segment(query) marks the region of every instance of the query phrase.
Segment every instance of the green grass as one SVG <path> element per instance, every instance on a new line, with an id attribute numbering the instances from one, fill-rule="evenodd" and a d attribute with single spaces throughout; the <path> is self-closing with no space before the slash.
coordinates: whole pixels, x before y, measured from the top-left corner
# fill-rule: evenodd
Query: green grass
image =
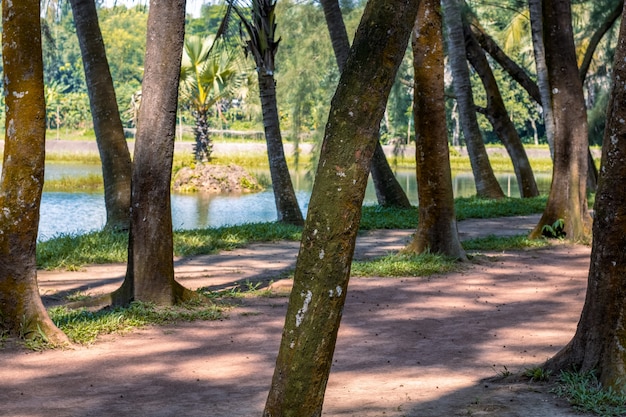
<path id="1" fill-rule="evenodd" d="M 71 234 L 60 235 L 37 245 L 37 255 L 38 267 L 42 269 L 61 269 L 76 270 L 87 264 L 122 263 L 127 261 L 127 234 L 107 231 L 98 231 L 79 235 Z M 255 242 L 285 240 L 299 241 L 301 237 L 301 228 L 276 222 L 266 222 L 223 227 L 180 231 L 174 232 L 174 255 L 179 256 L 188 256 L 214 253 L 221 250 L 230 250 Z M 482 200 L 475 198 L 456 199 L 457 218 L 480 218 L 521 215 L 542 212 L 547 197 L 539 197 L 535 199 L 524 199 Z M 415 229 L 417 225 L 417 208 L 405 209 L 394 209 L 377 206 L 366 206 L 363 210 L 361 230 L 384 229 Z M 518 242 L 514 245 L 525 245 L 529 247 L 531 243 Z M 503 240 L 500 245 L 514 244 L 510 241 Z M 486 250 L 487 242 L 482 242 L 479 246 Z"/>
<path id="2" fill-rule="evenodd" d="M 127 234 L 107 231 L 98 231 L 79 235 L 73 234 L 61 235 L 37 244 L 37 256 L 38 268 L 45 269 L 61 269 L 76 270 L 87 264 L 122 263 L 127 261 L 127 251 L 128 241 Z M 220 250 L 231 250 L 257 241 L 299 240 L 301 236 L 301 228 L 279 223 L 255 223 L 235 226 L 174 232 L 174 255 L 179 256 L 187 256 L 214 253 Z"/>
<path id="3" fill-rule="evenodd" d="M 78 192 L 76 191 L 85 192 L 104 192 L 104 187 L 103 180 L 101 175 L 93 174 L 77 177 L 71 176 L 64 176 L 58 179 L 52 180 L 46 180 L 44 184 L 44 191 L 49 192 Z"/>
<path id="4" fill-rule="evenodd" d="M 460 269 L 460 264 L 454 259 L 435 254 L 427 253 L 417 255 L 401 254 L 392 254 L 372 260 L 364 261 L 356 261 L 352 263 L 351 272 L 351 276 L 368 277 L 409 277 L 428 276 L 436 274 L 442 274 Z"/>
<path id="5" fill-rule="evenodd" d="M 592 413 L 603 417 L 622 416 L 626 415 L 626 393 L 617 391 L 610 387 L 603 387 L 596 377 L 595 373 L 593 371 L 584 373 L 570 372 L 563 372 L 560 374 L 557 387 L 552 391 L 559 396 L 568 400 L 576 410 L 586 413 Z"/>
<path id="6" fill-rule="evenodd" d="M 519 250 L 545 247 L 550 245 L 550 241 L 546 239 L 528 239 L 528 235 L 518 235 L 514 236 L 489 236 L 467 240 L 462 243 L 463 248 L 467 251 L 494 251 Z"/>
<path id="7" fill-rule="evenodd" d="M 223 309 L 219 306 L 212 303 L 201 304 L 197 303 L 185 304 L 172 307 L 157 307 L 148 303 L 132 302 L 129 307 L 108 309 L 92 312 L 85 309 L 69 309 L 65 307 L 54 307 L 49 310 L 49 314 L 54 323 L 75 343 L 86 344 L 93 343 L 99 335 L 128 332 L 138 327 L 150 325 L 161 325 L 185 321 L 204 320 L 214 320 L 222 318 Z"/>

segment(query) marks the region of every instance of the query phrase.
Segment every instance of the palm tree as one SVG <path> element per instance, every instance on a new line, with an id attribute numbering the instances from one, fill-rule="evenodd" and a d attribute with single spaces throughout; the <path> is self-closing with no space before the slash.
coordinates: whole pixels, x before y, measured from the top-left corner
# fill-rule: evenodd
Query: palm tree
<path id="1" fill-rule="evenodd" d="M 277 0 L 252 0 L 250 6 L 242 6 L 235 0 L 226 0 L 230 7 L 228 13 L 233 10 L 239 19 L 240 25 L 240 34 L 245 43 L 244 49 L 247 55 L 251 55 L 255 62 L 258 79 L 264 126 L 271 177 L 279 221 L 297 225 L 303 225 L 304 221 L 298 204 L 285 157 L 280 128 L 276 99 L 276 83 L 274 78 L 275 58 L 280 39 L 276 39 L 276 18 L 275 9 Z"/>
<path id="2" fill-rule="evenodd" d="M 211 108 L 221 101 L 224 97 L 232 93 L 246 76 L 241 70 L 239 63 L 239 55 L 235 49 L 216 44 L 216 39 L 212 37 L 202 38 L 198 36 L 191 36 L 185 41 L 181 69 L 180 80 L 181 86 L 180 93 L 182 99 L 187 101 L 192 110 L 192 114 L 195 120 L 195 157 L 198 162 L 211 159 L 212 145 L 208 130 L 208 114 Z"/>

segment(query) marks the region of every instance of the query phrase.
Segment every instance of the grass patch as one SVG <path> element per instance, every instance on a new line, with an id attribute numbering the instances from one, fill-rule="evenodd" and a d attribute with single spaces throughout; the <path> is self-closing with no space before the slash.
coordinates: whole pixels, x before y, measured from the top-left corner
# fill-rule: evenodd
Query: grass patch
<path id="1" fill-rule="evenodd" d="M 49 310 L 49 314 L 54 323 L 75 343 L 86 344 L 93 343 L 99 335 L 128 332 L 138 327 L 150 325 L 161 325 L 184 321 L 205 320 L 215 320 L 222 317 L 222 308 L 212 303 L 203 304 L 193 303 L 170 307 L 157 307 L 148 303 L 132 302 L 129 307 L 108 309 L 92 312 L 85 309 L 69 309 L 65 307 L 55 307 Z"/>
<path id="2" fill-rule="evenodd" d="M 58 269 L 77 270 L 88 264 L 123 263 L 127 261 L 128 234 L 124 233 L 113 232 L 105 230 L 83 234 L 65 234 L 37 244 L 37 261 L 39 269 Z M 280 223 L 271 223 L 267 222 L 215 228 L 181 231 L 174 231 L 174 256 L 186 256 L 215 253 L 220 250 L 231 250 L 254 242 L 285 240 L 299 241 L 301 236 L 301 228 Z"/>
<path id="3" fill-rule="evenodd" d="M 506 198 L 494 200 L 490 199 L 481 199 L 476 197 L 460 198 L 455 198 L 455 212 L 458 220 L 463 220 L 471 218 L 487 218 L 516 216 L 542 213 L 547 202 L 547 194 L 533 198 Z M 360 230 L 387 229 L 413 229 L 417 227 L 418 219 L 418 208 L 414 207 L 406 209 L 391 208 L 374 205 L 363 206 Z"/>
<path id="4" fill-rule="evenodd" d="M 560 374 L 557 387 L 553 391 L 555 394 L 568 400 L 576 410 L 586 413 L 593 413 L 604 417 L 615 416 L 622 416 L 626 415 L 626 394 L 615 390 L 610 387 L 606 388 L 598 381 L 595 373 L 592 371 L 583 373 L 571 372 L 563 372 Z"/>
<path id="5" fill-rule="evenodd" d="M 58 269 L 77 270 L 87 264 L 97 264 L 127 262 L 128 235 L 124 233 L 105 231 L 97 231 L 83 234 L 63 234 L 46 241 L 37 243 L 37 267 L 43 269 Z"/>
<path id="6" fill-rule="evenodd" d="M 460 265 L 456 260 L 440 255 L 428 253 L 418 255 L 400 254 L 392 254 L 377 259 L 365 261 L 356 261 L 352 263 L 351 276 L 368 277 L 410 277 L 427 276 L 455 271 L 459 269 Z"/>
<path id="7" fill-rule="evenodd" d="M 545 247 L 550 245 L 550 242 L 546 239 L 528 239 L 528 235 L 504 236 L 495 236 L 490 236 L 466 240 L 462 242 L 462 245 L 465 250 L 472 251 L 494 251 L 517 250 L 537 248 Z"/>
<path id="8" fill-rule="evenodd" d="M 104 192 L 104 187 L 102 175 L 92 174 L 84 176 L 77 177 L 71 176 L 64 176 L 58 179 L 45 181 L 43 190 L 47 192 Z"/>

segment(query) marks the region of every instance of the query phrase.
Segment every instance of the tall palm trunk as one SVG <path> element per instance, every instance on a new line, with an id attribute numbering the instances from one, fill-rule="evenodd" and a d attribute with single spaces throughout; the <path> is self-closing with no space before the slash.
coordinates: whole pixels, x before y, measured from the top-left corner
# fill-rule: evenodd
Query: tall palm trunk
<path id="1" fill-rule="evenodd" d="M 263 116 L 263 120 L 271 177 L 278 217 L 278 221 L 302 226 L 304 222 L 297 200 L 289 172 L 285 157 L 280 128 L 276 99 L 276 89 L 273 75 L 263 70 L 258 70 L 258 77 L 259 87 Z"/>
<path id="2" fill-rule="evenodd" d="M 113 230 L 128 230 L 129 226 L 131 182 L 131 160 L 120 117 L 113 83 L 108 63 L 104 44 L 98 22 L 98 18 L 94 0 L 70 0 L 84 68 L 95 134 L 102 164 L 102 169 L 104 184 L 104 194 L 107 217 L 106 228 Z"/>
<path id="3" fill-rule="evenodd" d="M 394 174 L 388 162 L 385 154 L 379 140 L 373 157 L 370 171 L 377 198 L 378 204 L 382 206 L 388 206 L 404 208 L 410 208 L 411 204 L 406 194 Z M 340 72 L 342 71 L 346 60 L 349 53 L 350 47 L 347 33 L 340 9 L 338 0 L 321 0 L 335 56 Z"/>
<path id="4" fill-rule="evenodd" d="M 479 126 L 476 118 L 475 107 L 471 88 L 469 72 L 466 59 L 465 39 L 463 29 L 462 17 L 460 10 L 459 0 L 443 0 L 444 18 L 448 33 L 448 47 L 449 59 L 453 77 L 453 85 L 456 98 L 459 108 L 460 119 L 474 177 L 478 197 L 485 198 L 503 198 L 504 194 L 494 175 L 484 144 Z"/>

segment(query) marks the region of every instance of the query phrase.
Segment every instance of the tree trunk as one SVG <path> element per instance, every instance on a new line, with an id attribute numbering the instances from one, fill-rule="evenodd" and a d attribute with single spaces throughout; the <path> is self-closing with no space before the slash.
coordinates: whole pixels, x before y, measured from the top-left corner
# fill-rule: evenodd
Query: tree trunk
<path id="1" fill-rule="evenodd" d="M 379 205 L 383 206 L 405 208 L 410 208 L 411 204 L 406 194 L 397 180 L 388 162 L 385 154 L 379 140 L 372 162 L 371 169 L 372 178 Z M 336 59 L 340 72 L 342 71 L 350 49 L 348 37 L 343 19 L 341 13 L 338 0 L 321 0 Z"/>
<path id="2" fill-rule="evenodd" d="M 546 137 L 550 150 L 552 156 L 554 157 L 554 148 L 555 122 L 552 108 L 550 105 L 550 87 L 548 79 L 548 72 L 545 53 L 543 20 L 542 9 L 542 0 L 528 0 L 531 26 L 531 30 L 537 77 L 537 83 L 541 99 L 543 117 L 544 121 Z"/>
<path id="3" fill-rule="evenodd" d="M 558 220 L 563 220 L 565 224 L 564 230 L 568 239 L 579 240 L 588 237 L 591 230 L 591 219 L 588 209 L 586 191 L 588 148 L 588 139 L 587 118 L 582 86 L 578 74 L 571 22 L 571 6 L 569 0 L 543 0 L 543 26 L 546 63 L 548 72 L 550 96 L 544 103 L 544 107 L 551 107 L 555 122 L 554 141 L 554 159 L 552 183 L 546 208 L 539 223 L 531 233 L 531 237 L 541 236 L 543 225 L 551 225 Z"/>
<path id="4" fill-rule="evenodd" d="M 67 343 L 68 339 L 51 321 L 41 301 L 37 284 L 36 251 L 40 204 L 44 179 L 45 139 L 46 128 L 40 17 L 40 4 L 38 0 L 25 0 L 18 2 L 4 2 L 2 6 L 2 50 L 6 112 L 5 146 L 0 187 L 0 333 L 6 331 L 10 334 L 29 339 L 41 338 L 55 344 Z"/>
<path id="5" fill-rule="evenodd" d="M 596 213 L 593 228 L 593 239 L 590 269 L 585 303 L 576 333 L 568 345 L 546 363 L 546 368 L 554 370 L 596 371 L 598 378 L 605 387 L 612 386 L 618 393 L 626 388 L 626 354 L 623 347 L 626 343 L 626 334 L 624 330 L 624 317 L 626 313 L 626 253 L 623 249 L 626 245 L 626 215 L 626 194 L 622 191 L 626 176 L 626 166 L 623 162 L 626 157 L 626 126 L 623 122 L 626 118 L 626 110 L 623 105 L 626 98 L 626 26 L 623 17 L 615 57 L 613 73 L 613 87 L 607 114 L 607 127 L 604 135 L 602 160 L 595 206 Z M 622 14 L 626 17 L 626 8 Z"/>
<path id="6" fill-rule="evenodd" d="M 114 88 L 109 68 L 104 44 L 98 22 L 98 18 L 94 0 L 70 0 L 75 22 L 76 31 L 80 46 L 95 133 L 101 160 L 104 184 L 104 194 L 107 217 L 105 228 L 113 230 L 128 230 L 129 226 L 131 182 L 131 160 L 124 134 L 123 127 L 120 117 Z"/>
<path id="7" fill-rule="evenodd" d="M 416 134 L 416 175 L 418 187 L 419 211 L 419 220 L 417 230 L 411 243 L 405 248 L 405 252 L 422 253 L 428 251 L 439 253 L 462 260 L 467 259 L 459 239 L 455 212 L 447 133 L 444 87 L 444 54 L 440 0 L 421 0 L 412 41 L 415 79 L 413 108 Z"/>
<path id="8" fill-rule="evenodd" d="M 286 161 L 280 128 L 276 99 L 276 90 L 274 76 L 263 69 L 258 68 L 258 78 L 266 142 L 270 168 L 270 172 L 278 217 L 278 221 L 299 226 L 303 225 L 304 221 L 295 193 Z"/>
<path id="9" fill-rule="evenodd" d="M 367 4 L 346 65 L 333 98 L 300 250 L 282 339 L 271 387 L 263 415 L 274 417 L 292 416 L 305 417 L 320 416 L 342 311 L 345 300 L 351 264 L 370 164 L 376 145 L 380 123 L 395 75 L 406 49 L 410 32 L 414 22 L 419 1 L 389 0 L 371 0 Z"/>
<path id="10" fill-rule="evenodd" d="M 191 296 L 191 292 L 175 281 L 173 262 L 173 238 L 170 196 L 171 175 L 174 147 L 178 86 L 184 34 L 185 0 L 151 0 L 149 9 L 144 78 L 142 84 L 142 101 L 139 111 L 132 180 L 132 198 L 131 225 L 129 241 L 129 259 L 124 283 L 113 295 L 114 304 L 125 304 L 133 300 L 155 303 L 161 305 L 170 305 Z"/>
<path id="11" fill-rule="evenodd" d="M 459 109 L 460 118 L 474 177 L 478 198 L 503 198 L 504 194 L 494 175 L 484 144 L 479 126 L 476 117 L 475 108 L 470 81 L 469 71 L 466 60 L 466 53 L 462 19 L 458 0 L 443 0 L 445 22 L 448 32 L 448 50 L 454 90 Z"/>
<path id="12" fill-rule="evenodd" d="M 521 198 L 536 197 L 539 193 L 532 169 L 523 145 L 515 127 L 509 117 L 497 83 L 485 54 L 477 41 L 474 37 L 468 24 L 464 22 L 464 30 L 466 39 L 467 57 L 481 79 L 486 92 L 487 102 L 486 115 L 498 136 L 504 145 L 511 159 L 519 187 Z"/>

